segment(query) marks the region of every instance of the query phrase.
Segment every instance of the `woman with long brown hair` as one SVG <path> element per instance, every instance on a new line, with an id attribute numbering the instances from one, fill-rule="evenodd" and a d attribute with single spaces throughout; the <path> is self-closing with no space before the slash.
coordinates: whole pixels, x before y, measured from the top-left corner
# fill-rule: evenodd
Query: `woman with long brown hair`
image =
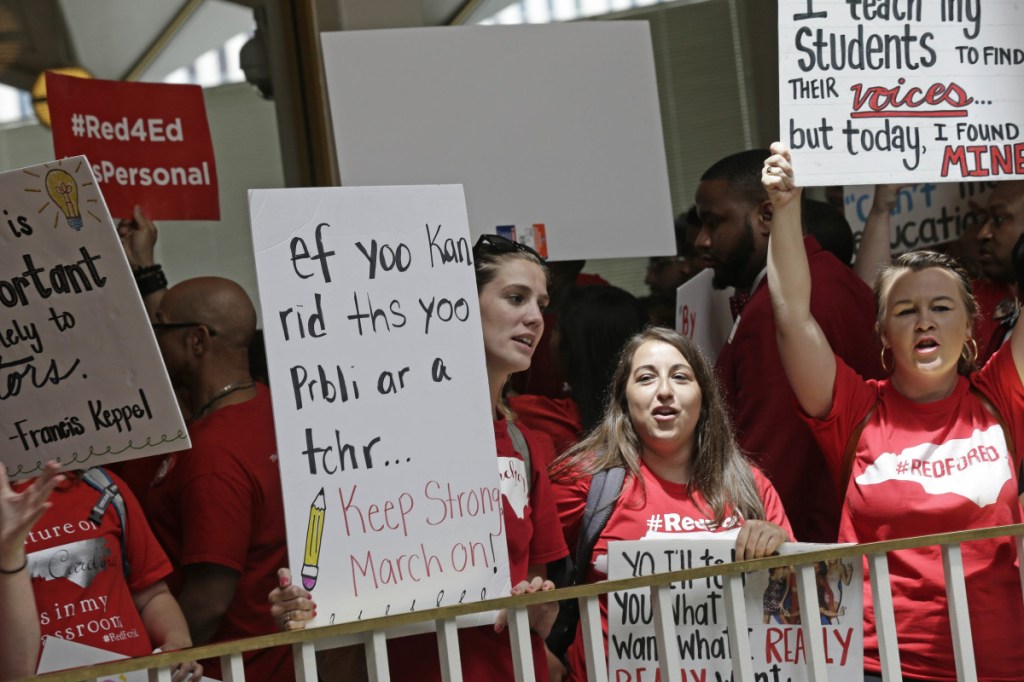
<path id="1" fill-rule="evenodd" d="M 589 583 L 607 577 L 607 550 L 609 541 L 672 536 L 683 537 L 689 531 L 736 532 L 737 560 L 767 556 L 793 536 L 780 501 L 769 481 L 739 452 L 711 367 L 693 342 L 668 329 L 650 328 L 632 337 L 623 349 L 616 368 L 604 417 L 587 437 L 555 462 L 550 470 L 567 545 L 575 548 L 593 474 L 620 466 L 626 470 L 623 488 L 594 547 L 590 565 L 578 567 Z M 579 636 L 569 651 L 570 679 L 586 679 L 583 645 Z M 607 633 L 607 604 L 602 600 L 602 621 Z"/>

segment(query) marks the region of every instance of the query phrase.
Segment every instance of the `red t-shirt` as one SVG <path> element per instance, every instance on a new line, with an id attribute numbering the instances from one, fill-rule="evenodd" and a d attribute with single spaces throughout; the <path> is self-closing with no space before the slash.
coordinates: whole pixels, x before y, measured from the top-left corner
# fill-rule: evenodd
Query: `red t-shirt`
<path id="1" fill-rule="evenodd" d="M 1020 464 L 1020 451 L 1009 453 L 1002 427 L 970 390 L 969 380 L 961 377 L 952 395 L 934 402 L 916 403 L 899 394 L 889 382 L 864 381 L 838 359 L 832 411 L 822 420 L 808 419 L 837 478 L 851 434 L 872 407 L 876 407 L 860 436 L 843 509 L 839 540 L 860 543 L 1022 522 L 1015 474 Z M 1013 542 L 1005 538 L 964 543 L 962 549 L 976 662 L 981 680 L 1019 680 L 1024 669 L 1024 650 L 1019 646 L 1024 627 L 1024 604 Z M 901 663 L 906 676 L 952 681 L 956 679 L 941 553 L 937 546 L 889 552 L 889 568 Z M 1024 391 L 1009 347 L 1005 346 L 986 367 L 972 376 L 971 382 L 1002 414 L 1015 444 L 1024 443 Z M 877 672 L 880 668 L 869 582 L 865 571 L 864 598 L 865 630 L 865 669 Z"/>
<path id="2" fill-rule="evenodd" d="M 190 426 L 191 450 L 168 455 L 147 496 L 146 504 L 154 530 L 176 567 L 208 562 L 239 572 L 236 592 L 212 641 L 223 641 L 278 632 L 278 626 L 271 616 L 268 595 L 276 585 L 276 569 L 288 565 L 282 496 L 270 394 L 266 386 L 257 383 L 258 395 L 249 401 L 224 407 Z M 278 647 L 245 655 L 246 678 L 265 680 L 290 680 L 295 677 L 289 648 Z M 172 590 L 178 591 L 182 582 L 179 570 L 171 579 Z M 207 668 L 211 677 L 219 677 L 219 662 L 212 662 Z"/>
<path id="3" fill-rule="evenodd" d="M 547 434 L 553 442 L 554 446 L 553 454 L 557 457 L 579 441 L 582 427 L 579 409 L 574 400 L 570 398 L 561 398 L 555 399 L 537 395 L 524 394 L 510 398 L 509 403 L 516 416 L 516 423 L 527 427 L 535 431 Z"/>
<path id="4" fill-rule="evenodd" d="M 841 496 L 836 490 L 810 429 L 803 423 L 781 361 L 776 339 L 776 329 L 767 281 L 765 277 L 739 316 L 730 341 L 722 349 L 716 363 L 717 373 L 728 403 L 732 409 L 737 441 L 741 447 L 771 480 L 785 506 L 798 540 L 808 542 L 834 542 L 838 531 Z M 811 311 L 834 351 L 863 376 L 880 379 L 880 343 L 874 330 L 875 306 L 872 292 L 854 272 L 831 254 L 821 249 L 812 236 L 804 239 L 812 280 Z"/>
<path id="5" fill-rule="evenodd" d="M 52 505 L 28 535 L 25 548 L 43 636 L 52 636 L 132 657 L 150 655 L 154 647 L 134 603 L 132 594 L 152 586 L 171 572 L 171 566 L 156 540 L 136 499 L 120 479 L 111 474 L 124 499 L 127 535 L 124 542 L 131 573 L 127 579 L 123 571 L 121 522 L 113 505 L 108 507 L 98 528 L 89 521 L 90 512 L 102 494 L 72 474 L 50 497 Z M 20 492 L 32 482 L 23 480 L 13 487 Z"/>
<path id="6" fill-rule="evenodd" d="M 586 583 L 607 579 L 607 551 L 609 542 L 621 540 L 662 539 L 694 532 L 723 532 L 743 526 L 744 519 L 728 509 L 720 528 L 715 528 L 707 505 L 699 494 L 691 496 L 686 485 L 662 480 L 641 462 L 641 471 L 646 490 L 642 489 L 638 480 L 628 475 L 623 484 L 623 489 L 603 530 L 595 543 L 590 565 L 587 570 Z M 571 547 L 576 546 L 591 481 L 590 476 L 577 476 L 557 481 L 553 485 L 558 511 L 567 543 Z M 792 539 L 792 530 L 781 502 L 771 483 L 755 468 L 753 472 L 759 495 L 765 508 L 765 519 L 783 527 Z M 578 627 L 577 636 L 567 655 L 571 680 L 586 680 L 586 664 L 582 636 Z M 607 647 L 607 599 L 602 596 L 600 601 L 603 630 Z"/>
<path id="7" fill-rule="evenodd" d="M 513 586 L 527 578 L 529 566 L 545 564 L 565 557 L 568 553 L 556 520 L 557 515 L 550 485 L 543 462 L 553 459 L 552 446 L 548 438 L 519 425 L 529 447 L 531 463 L 530 486 L 528 493 L 523 475 L 501 477 L 503 510 L 510 565 L 511 582 Z M 509 630 L 497 635 L 492 626 L 459 629 L 459 639 L 463 679 L 497 681 L 514 679 Z M 436 636 L 432 633 L 393 640 L 388 645 L 390 674 L 393 680 L 433 681 L 441 679 Z M 503 418 L 494 422 L 499 471 L 504 472 L 510 470 L 523 473 L 524 461 L 514 449 Z M 549 679 L 544 642 L 531 631 L 535 675 L 538 682 Z"/>

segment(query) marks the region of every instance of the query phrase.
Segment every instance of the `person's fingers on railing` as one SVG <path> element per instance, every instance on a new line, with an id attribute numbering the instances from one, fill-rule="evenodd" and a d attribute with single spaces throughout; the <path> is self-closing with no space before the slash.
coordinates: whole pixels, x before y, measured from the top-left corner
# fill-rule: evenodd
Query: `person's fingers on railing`
<path id="1" fill-rule="evenodd" d="M 543 639 L 547 638 L 557 618 L 558 612 L 558 605 L 556 601 L 528 606 L 528 618 L 531 630 L 535 632 Z M 531 581 L 531 586 L 537 589 L 531 589 L 530 592 L 555 590 L 555 584 L 550 580 L 542 579 L 538 576 Z"/>
<path id="2" fill-rule="evenodd" d="M 501 609 L 497 614 L 495 619 L 494 628 L 495 632 L 500 634 L 504 631 L 507 626 L 507 609 Z"/>
<path id="3" fill-rule="evenodd" d="M 197 682 L 202 678 L 203 666 L 194 660 L 189 662 L 183 663 L 174 668 L 172 676 L 172 682 Z"/>

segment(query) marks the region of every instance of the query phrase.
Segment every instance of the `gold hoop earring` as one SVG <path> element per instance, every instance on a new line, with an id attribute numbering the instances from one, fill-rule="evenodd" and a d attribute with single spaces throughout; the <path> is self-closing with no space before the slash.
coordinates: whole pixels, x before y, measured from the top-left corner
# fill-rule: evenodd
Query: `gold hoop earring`
<path id="1" fill-rule="evenodd" d="M 883 370 L 886 374 L 890 373 L 892 371 L 892 367 L 887 367 L 885 360 L 885 353 L 888 348 L 883 345 L 880 355 L 880 363 Z"/>
<path id="2" fill-rule="evenodd" d="M 968 366 L 973 368 L 979 356 L 979 351 L 976 341 L 973 337 L 969 337 L 965 342 L 961 355 L 966 362 Z"/>

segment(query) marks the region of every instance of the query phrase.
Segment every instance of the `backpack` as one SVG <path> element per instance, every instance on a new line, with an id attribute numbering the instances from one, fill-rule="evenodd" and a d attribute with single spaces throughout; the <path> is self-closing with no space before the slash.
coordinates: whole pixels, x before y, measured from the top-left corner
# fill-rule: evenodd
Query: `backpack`
<path id="1" fill-rule="evenodd" d="M 625 476 L 625 467 L 615 467 L 594 473 L 581 522 L 575 555 L 548 565 L 549 578 L 560 588 L 582 584 L 597 540 L 607 524 L 622 489 Z M 575 638 L 580 615 L 578 599 L 568 599 L 560 602 L 558 615 L 546 642 L 550 651 L 564 661 L 567 650 Z"/>
<path id="2" fill-rule="evenodd" d="M 94 526 L 99 527 L 108 508 L 112 505 L 119 519 L 121 530 L 120 539 L 123 570 L 125 577 L 129 575 L 130 567 L 128 562 L 126 548 L 127 526 L 126 527 L 127 517 L 124 500 L 117 486 L 104 469 L 97 467 L 93 467 L 81 473 L 81 480 L 102 494 L 92 509 L 88 519 Z"/>

